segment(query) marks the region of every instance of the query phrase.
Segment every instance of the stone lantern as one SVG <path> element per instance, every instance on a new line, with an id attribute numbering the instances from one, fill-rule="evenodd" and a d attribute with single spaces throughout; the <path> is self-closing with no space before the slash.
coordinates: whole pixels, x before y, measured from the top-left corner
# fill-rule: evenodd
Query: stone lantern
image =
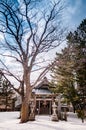
<path id="1" fill-rule="evenodd" d="M 35 119 L 35 106 L 33 102 L 32 102 L 30 106 L 30 110 L 31 110 L 29 118 L 30 121 L 34 121 Z"/>
<path id="2" fill-rule="evenodd" d="M 52 106 L 53 113 L 52 116 L 52 121 L 58 121 L 58 117 L 56 112 L 57 108 L 57 104 L 56 106 L 55 101 Z"/>

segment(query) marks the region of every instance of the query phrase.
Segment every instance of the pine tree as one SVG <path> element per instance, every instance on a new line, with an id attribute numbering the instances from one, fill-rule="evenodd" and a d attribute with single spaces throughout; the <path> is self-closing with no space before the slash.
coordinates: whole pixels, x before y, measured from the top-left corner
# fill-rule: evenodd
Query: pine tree
<path id="1" fill-rule="evenodd" d="M 73 64 L 72 58 L 72 54 L 70 50 L 70 47 L 66 47 L 68 48 L 63 49 L 61 54 L 56 54 L 56 60 L 55 58 L 56 62 L 56 66 L 52 69 L 53 75 L 52 75 L 54 82 L 55 86 L 56 86 L 54 90 L 55 91 L 58 93 L 64 94 L 63 95 L 66 99 L 66 101 L 71 102 L 74 108 L 75 111 L 75 108 L 77 100 L 78 96 L 77 98 L 77 93 L 74 83 L 75 83 L 75 79 L 73 67 L 74 67 Z"/>
<path id="2" fill-rule="evenodd" d="M 57 80 L 53 82 L 57 84 L 56 85 L 55 91 L 63 93 L 63 94 L 72 104 L 74 108 L 75 109 L 79 109 L 84 111 L 86 107 L 86 19 L 84 20 L 83 20 L 79 27 L 78 27 L 76 31 L 72 32 L 69 33 L 67 37 L 67 47 L 62 50 L 62 53 L 56 55 L 56 60 L 55 58 L 56 64 L 57 65 L 53 68 L 52 73 L 53 71 L 53 80 Z"/>
<path id="3" fill-rule="evenodd" d="M 74 33 L 70 33 L 67 38 L 69 43 L 70 45 L 71 43 L 73 55 L 74 67 L 76 75 L 76 80 L 77 84 L 78 94 L 79 99 L 77 104 L 78 110 L 79 108 L 80 113 L 85 113 L 82 111 L 85 111 L 86 107 L 86 19 L 84 19 L 80 25 Z M 79 116 L 81 115 L 82 120 L 83 122 L 84 114 L 79 114 Z"/>
<path id="4" fill-rule="evenodd" d="M 12 103 L 13 99 L 12 98 L 14 94 L 14 92 L 9 81 L 4 78 L 4 77 L 0 75 L 0 102 L 1 110 L 3 110 L 7 111 L 8 110 L 12 110 L 12 106 L 13 104 L 12 105 L 13 101 Z"/>

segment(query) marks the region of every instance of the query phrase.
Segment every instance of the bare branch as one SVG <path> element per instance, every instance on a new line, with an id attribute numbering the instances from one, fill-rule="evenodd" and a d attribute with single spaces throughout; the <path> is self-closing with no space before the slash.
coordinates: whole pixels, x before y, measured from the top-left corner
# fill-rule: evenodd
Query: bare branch
<path id="1" fill-rule="evenodd" d="M 5 68 L 5 69 L 2 70 L 6 72 L 2 72 L 5 73 L 10 76 L 14 77 L 19 83 L 20 81 L 15 75 L 11 73 L 7 67 L 1 59 L 0 61 Z"/>
<path id="2" fill-rule="evenodd" d="M 11 86 L 11 88 L 13 88 L 17 93 L 21 94 L 19 90 L 19 88 L 15 88 L 8 79 L 2 71 L 0 69 L 0 74 L 8 81 Z"/>
<path id="3" fill-rule="evenodd" d="M 50 64 L 42 71 L 37 79 L 37 81 L 36 79 L 33 85 L 32 84 L 32 89 L 36 86 L 38 82 L 42 80 L 42 79 L 50 70 L 50 69 L 56 65 L 56 61 L 55 61 Z"/>

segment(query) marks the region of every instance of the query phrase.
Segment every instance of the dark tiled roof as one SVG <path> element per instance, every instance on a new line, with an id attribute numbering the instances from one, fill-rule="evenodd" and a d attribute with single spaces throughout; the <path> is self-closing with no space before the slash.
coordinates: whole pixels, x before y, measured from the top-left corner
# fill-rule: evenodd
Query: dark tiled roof
<path id="1" fill-rule="evenodd" d="M 38 84 L 35 88 L 35 89 L 44 88 L 49 88 L 49 82 L 45 76 L 44 79 L 41 81 L 42 82 Z"/>
<path id="2" fill-rule="evenodd" d="M 33 91 L 34 92 L 36 93 L 34 94 L 51 94 L 51 92 L 49 88 L 49 82 L 45 76 L 44 78 L 41 82 L 41 83 L 38 84 Z"/>

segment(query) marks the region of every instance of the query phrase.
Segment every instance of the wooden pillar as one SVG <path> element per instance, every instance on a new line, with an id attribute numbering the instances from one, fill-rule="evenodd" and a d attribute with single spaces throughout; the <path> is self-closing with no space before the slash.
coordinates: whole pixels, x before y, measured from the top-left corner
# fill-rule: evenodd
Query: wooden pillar
<path id="1" fill-rule="evenodd" d="M 49 113 L 51 116 L 52 105 L 52 101 L 50 101 L 49 104 Z"/>
<path id="2" fill-rule="evenodd" d="M 37 108 L 36 104 L 37 106 L 36 95 L 34 95 L 34 99 L 35 111 L 35 115 L 36 113 L 36 106 Z"/>
<path id="3" fill-rule="evenodd" d="M 40 113 L 40 99 L 39 101 L 38 112 L 39 115 Z"/>

